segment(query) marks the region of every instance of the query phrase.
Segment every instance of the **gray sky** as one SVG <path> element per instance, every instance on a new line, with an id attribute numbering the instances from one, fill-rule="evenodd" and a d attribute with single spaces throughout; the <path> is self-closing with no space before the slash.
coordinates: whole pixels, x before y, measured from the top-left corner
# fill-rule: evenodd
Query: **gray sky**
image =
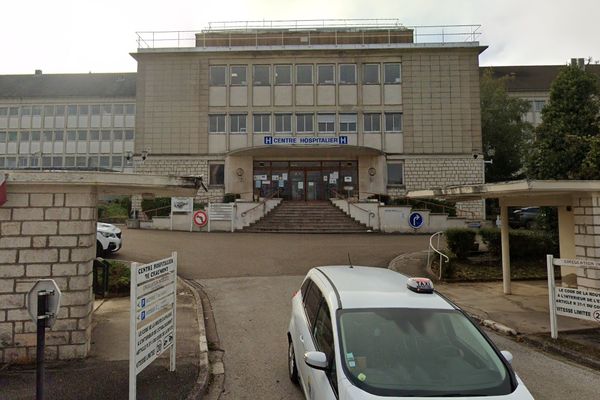
<path id="1" fill-rule="evenodd" d="M 483 33 L 479 38 L 480 43 L 490 47 L 480 56 L 480 65 L 518 65 L 563 64 L 573 57 L 600 59 L 600 40 L 597 31 L 597 25 L 600 14 L 600 0 L 325 0 L 109 0 L 97 1 L 75 0 L 22 0 L 2 2 L 0 30 L 0 74 L 30 74 L 40 68 L 46 73 L 79 72 L 123 72 L 136 70 L 136 63 L 128 53 L 136 51 L 136 31 L 201 30 L 210 21 L 236 21 L 286 19 L 359 18 L 396 18 L 406 26 L 423 25 L 480 24 Z"/>

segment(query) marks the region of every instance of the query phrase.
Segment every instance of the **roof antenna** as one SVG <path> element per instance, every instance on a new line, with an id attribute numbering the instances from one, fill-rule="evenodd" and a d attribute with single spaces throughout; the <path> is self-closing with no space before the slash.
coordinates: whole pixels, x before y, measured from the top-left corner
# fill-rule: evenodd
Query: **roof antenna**
<path id="1" fill-rule="evenodd" d="M 348 251 L 348 255 L 349 267 L 352 268 L 353 268 L 352 262 L 350 257 L 350 253 Z"/>

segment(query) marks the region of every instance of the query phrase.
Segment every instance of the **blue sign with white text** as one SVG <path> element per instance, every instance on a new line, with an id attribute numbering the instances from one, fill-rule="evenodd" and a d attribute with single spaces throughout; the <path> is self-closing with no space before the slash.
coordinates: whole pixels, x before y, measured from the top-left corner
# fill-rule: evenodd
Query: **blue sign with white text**
<path id="1" fill-rule="evenodd" d="M 424 222 L 424 218 L 422 214 L 418 212 L 411 212 L 409 216 L 409 224 L 411 228 L 417 229 L 423 226 Z"/>
<path id="2" fill-rule="evenodd" d="M 349 143 L 348 136 L 322 137 L 307 137 L 285 136 L 264 136 L 263 141 L 264 145 L 348 145 Z"/>

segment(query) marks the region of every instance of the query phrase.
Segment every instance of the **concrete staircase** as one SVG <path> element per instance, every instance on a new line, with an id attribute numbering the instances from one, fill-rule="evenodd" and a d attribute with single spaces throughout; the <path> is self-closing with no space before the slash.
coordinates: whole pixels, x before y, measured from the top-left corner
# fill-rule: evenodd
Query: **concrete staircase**
<path id="1" fill-rule="evenodd" d="M 368 231 L 368 227 L 358 222 L 349 216 L 329 202 L 325 201 L 319 202 L 301 202 L 283 201 L 266 216 L 243 230 L 245 232 L 301 233 L 363 233 Z"/>

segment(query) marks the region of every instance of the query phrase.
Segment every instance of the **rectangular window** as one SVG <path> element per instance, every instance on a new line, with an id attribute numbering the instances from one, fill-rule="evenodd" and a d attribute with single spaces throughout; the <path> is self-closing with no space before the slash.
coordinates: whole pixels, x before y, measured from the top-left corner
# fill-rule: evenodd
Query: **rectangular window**
<path id="1" fill-rule="evenodd" d="M 29 142 L 30 133 L 25 131 L 21 131 L 23 132 L 20 132 L 20 138 L 19 138 L 21 143 L 24 143 Z"/>
<path id="2" fill-rule="evenodd" d="M 253 65 L 253 86 L 266 86 L 270 85 L 270 65 Z"/>
<path id="3" fill-rule="evenodd" d="M 115 115 L 123 115 L 124 113 L 124 105 L 122 104 L 114 104 L 113 109 Z"/>
<path id="4" fill-rule="evenodd" d="M 134 140 L 134 138 L 135 134 L 133 130 L 126 130 L 125 133 L 125 140 Z M 223 124 L 224 126 L 224 121 Z"/>
<path id="5" fill-rule="evenodd" d="M 379 113 L 365 113 L 363 116 L 363 131 L 366 132 L 380 132 L 381 130 L 380 124 L 381 116 Z"/>
<path id="6" fill-rule="evenodd" d="M 9 110 L 9 116 L 18 116 L 19 114 L 19 107 L 10 107 Z"/>
<path id="7" fill-rule="evenodd" d="M 67 131 L 67 141 L 76 141 L 76 136 L 77 138 L 76 132 L 77 131 Z"/>
<path id="8" fill-rule="evenodd" d="M 102 168 L 109 168 L 110 166 L 110 156 L 100 156 L 99 166 Z"/>
<path id="9" fill-rule="evenodd" d="M 26 157 L 19 157 L 18 162 L 18 168 L 24 168 L 28 167 L 28 158 Z"/>
<path id="10" fill-rule="evenodd" d="M 317 114 L 317 124 L 319 133 L 335 133 L 335 114 Z"/>
<path id="11" fill-rule="evenodd" d="M 403 162 L 389 162 L 387 165 L 387 174 L 388 180 L 387 185 L 403 185 Z"/>
<path id="12" fill-rule="evenodd" d="M 135 115 L 135 104 L 126 104 L 125 107 L 125 113 L 128 115 Z"/>
<path id="13" fill-rule="evenodd" d="M 66 158 L 65 156 L 65 161 L 64 163 L 65 167 L 74 167 L 75 165 L 75 157 L 71 156 L 67 156 Z"/>
<path id="14" fill-rule="evenodd" d="M 0 132 L 0 144 L 2 144 L 6 142 L 6 132 Z"/>
<path id="15" fill-rule="evenodd" d="M 297 125 L 296 129 L 297 133 L 310 133 L 314 132 L 314 115 L 311 113 L 304 113 L 300 114 L 296 114 L 296 119 Z"/>
<path id="16" fill-rule="evenodd" d="M 217 115 L 209 115 L 209 133 L 224 133 L 226 132 L 225 127 L 225 116 L 224 114 L 221 114 Z"/>
<path id="17" fill-rule="evenodd" d="M 108 115 L 112 114 L 112 104 L 104 104 L 103 107 L 103 113 L 104 115 Z"/>
<path id="18" fill-rule="evenodd" d="M 230 115 L 230 133 L 246 133 L 246 115 L 244 114 L 234 114 Z"/>
<path id="19" fill-rule="evenodd" d="M 86 156 L 80 156 L 76 157 L 76 167 L 83 168 L 87 166 L 88 165 L 88 161 Z"/>
<path id="20" fill-rule="evenodd" d="M 0 107 L 0 116 L 7 116 L 8 114 L 8 107 Z"/>
<path id="21" fill-rule="evenodd" d="M 40 106 L 33 106 L 32 109 L 32 115 L 35 116 L 41 116 L 42 114 L 42 107 Z"/>
<path id="22" fill-rule="evenodd" d="M 48 143 L 52 142 L 52 138 L 53 132 L 51 131 L 44 131 L 42 137 L 44 142 Z"/>
<path id="23" fill-rule="evenodd" d="M 45 107 L 44 105 L 44 115 L 47 116 L 53 116 L 55 111 L 54 106 L 50 105 L 51 106 L 46 105 Z"/>
<path id="24" fill-rule="evenodd" d="M 101 133 L 101 140 L 104 141 L 110 141 L 111 139 L 111 131 L 109 130 L 102 130 Z"/>
<path id="25" fill-rule="evenodd" d="M 340 132 L 356 132 L 357 130 L 357 114 L 340 114 Z"/>
<path id="26" fill-rule="evenodd" d="M 269 114 L 254 114 L 253 117 L 253 129 L 254 133 L 269 133 L 270 131 L 270 119 L 271 115 Z"/>
<path id="27" fill-rule="evenodd" d="M 275 85 L 290 85 L 291 83 L 291 65 L 276 65 L 275 68 Z"/>
<path id="28" fill-rule="evenodd" d="M 541 100 L 535 100 L 534 103 L 534 108 L 535 112 L 541 112 L 545 106 L 546 102 L 547 101 Z"/>
<path id="29" fill-rule="evenodd" d="M 400 113 L 385 113 L 385 131 L 388 132 L 401 132 L 402 130 L 402 114 Z"/>
<path id="30" fill-rule="evenodd" d="M 54 140 L 57 141 L 63 141 L 64 136 L 64 132 L 62 131 L 54 131 Z"/>
<path id="31" fill-rule="evenodd" d="M 379 64 L 364 64 L 363 67 L 363 84 L 367 85 L 370 84 L 378 84 L 380 83 L 379 76 Z"/>
<path id="32" fill-rule="evenodd" d="M 27 116 L 31 115 L 31 107 L 27 106 L 22 106 L 21 109 L 21 116 Z"/>
<path id="33" fill-rule="evenodd" d="M 334 65 L 318 65 L 317 69 L 318 73 L 318 82 L 319 84 L 323 84 L 330 85 L 335 84 L 335 74 Z"/>
<path id="34" fill-rule="evenodd" d="M 224 164 L 220 163 L 209 163 L 209 185 L 214 186 L 224 186 Z"/>
<path id="35" fill-rule="evenodd" d="M 342 84 L 356 84 L 356 65 L 354 64 L 341 64 L 340 66 L 339 79 L 339 83 Z"/>
<path id="36" fill-rule="evenodd" d="M 34 142 L 39 142 L 40 140 L 40 132 L 38 131 L 35 131 L 31 132 L 31 141 Z M 1 143 L 3 141 L 1 140 L 0 140 Z"/>
<path id="37" fill-rule="evenodd" d="M 18 136 L 16 131 L 9 131 L 8 134 L 8 141 L 9 143 L 14 142 L 12 143 L 17 142 L 17 138 Z"/>
<path id="38" fill-rule="evenodd" d="M 101 113 L 101 109 L 102 109 L 101 105 L 92 105 L 91 108 L 91 114 L 94 115 L 100 115 Z"/>
<path id="39" fill-rule="evenodd" d="M 313 65 L 297 65 L 296 68 L 296 84 L 312 84 L 313 82 Z"/>
<path id="40" fill-rule="evenodd" d="M 226 84 L 226 66 L 211 66 L 210 69 L 210 85 L 213 86 L 225 86 Z"/>
<path id="41" fill-rule="evenodd" d="M 119 130 L 115 130 L 114 132 L 113 130 L 113 136 L 115 141 L 121 141 L 123 138 L 123 131 Z"/>
<path id="42" fill-rule="evenodd" d="M 87 141 L 87 131 L 85 131 L 79 130 L 81 131 L 77 131 L 77 137 L 79 141 Z"/>
<path id="43" fill-rule="evenodd" d="M 399 84 L 401 81 L 401 63 L 385 63 L 384 66 L 384 84 Z"/>
<path id="44" fill-rule="evenodd" d="M 90 133 L 90 140 L 93 141 L 99 141 L 100 137 L 100 132 L 97 130 L 91 130 Z"/>
<path id="45" fill-rule="evenodd" d="M 292 132 L 291 125 L 291 114 L 275 114 L 275 132 L 278 133 L 290 133 Z"/>
<path id="46" fill-rule="evenodd" d="M 113 155 L 111 160 L 112 162 L 112 167 L 120 168 L 122 165 L 122 156 L 118 155 Z"/>
<path id="47" fill-rule="evenodd" d="M 56 105 L 55 108 L 54 115 L 58 117 L 64 117 L 66 108 L 66 106 L 62 105 Z"/>
<path id="48" fill-rule="evenodd" d="M 89 111 L 89 106 L 87 105 L 81 105 L 78 107 L 79 111 L 79 115 L 88 115 Z"/>
<path id="49" fill-rule="evenodd" d="M 62 167 L 63 165 L 63 157 L 61 156 L 56 156 L 52 157 L 52 166 L 55 167 Z"/>
<path id="50" fill-rule="evenodd" d="M 243 86 L 247 85 L 246 73 L 247 69 L 246 66 L 231 66 L 230 69 L 231 69 L 230 82 L 231 85 Z"/>

